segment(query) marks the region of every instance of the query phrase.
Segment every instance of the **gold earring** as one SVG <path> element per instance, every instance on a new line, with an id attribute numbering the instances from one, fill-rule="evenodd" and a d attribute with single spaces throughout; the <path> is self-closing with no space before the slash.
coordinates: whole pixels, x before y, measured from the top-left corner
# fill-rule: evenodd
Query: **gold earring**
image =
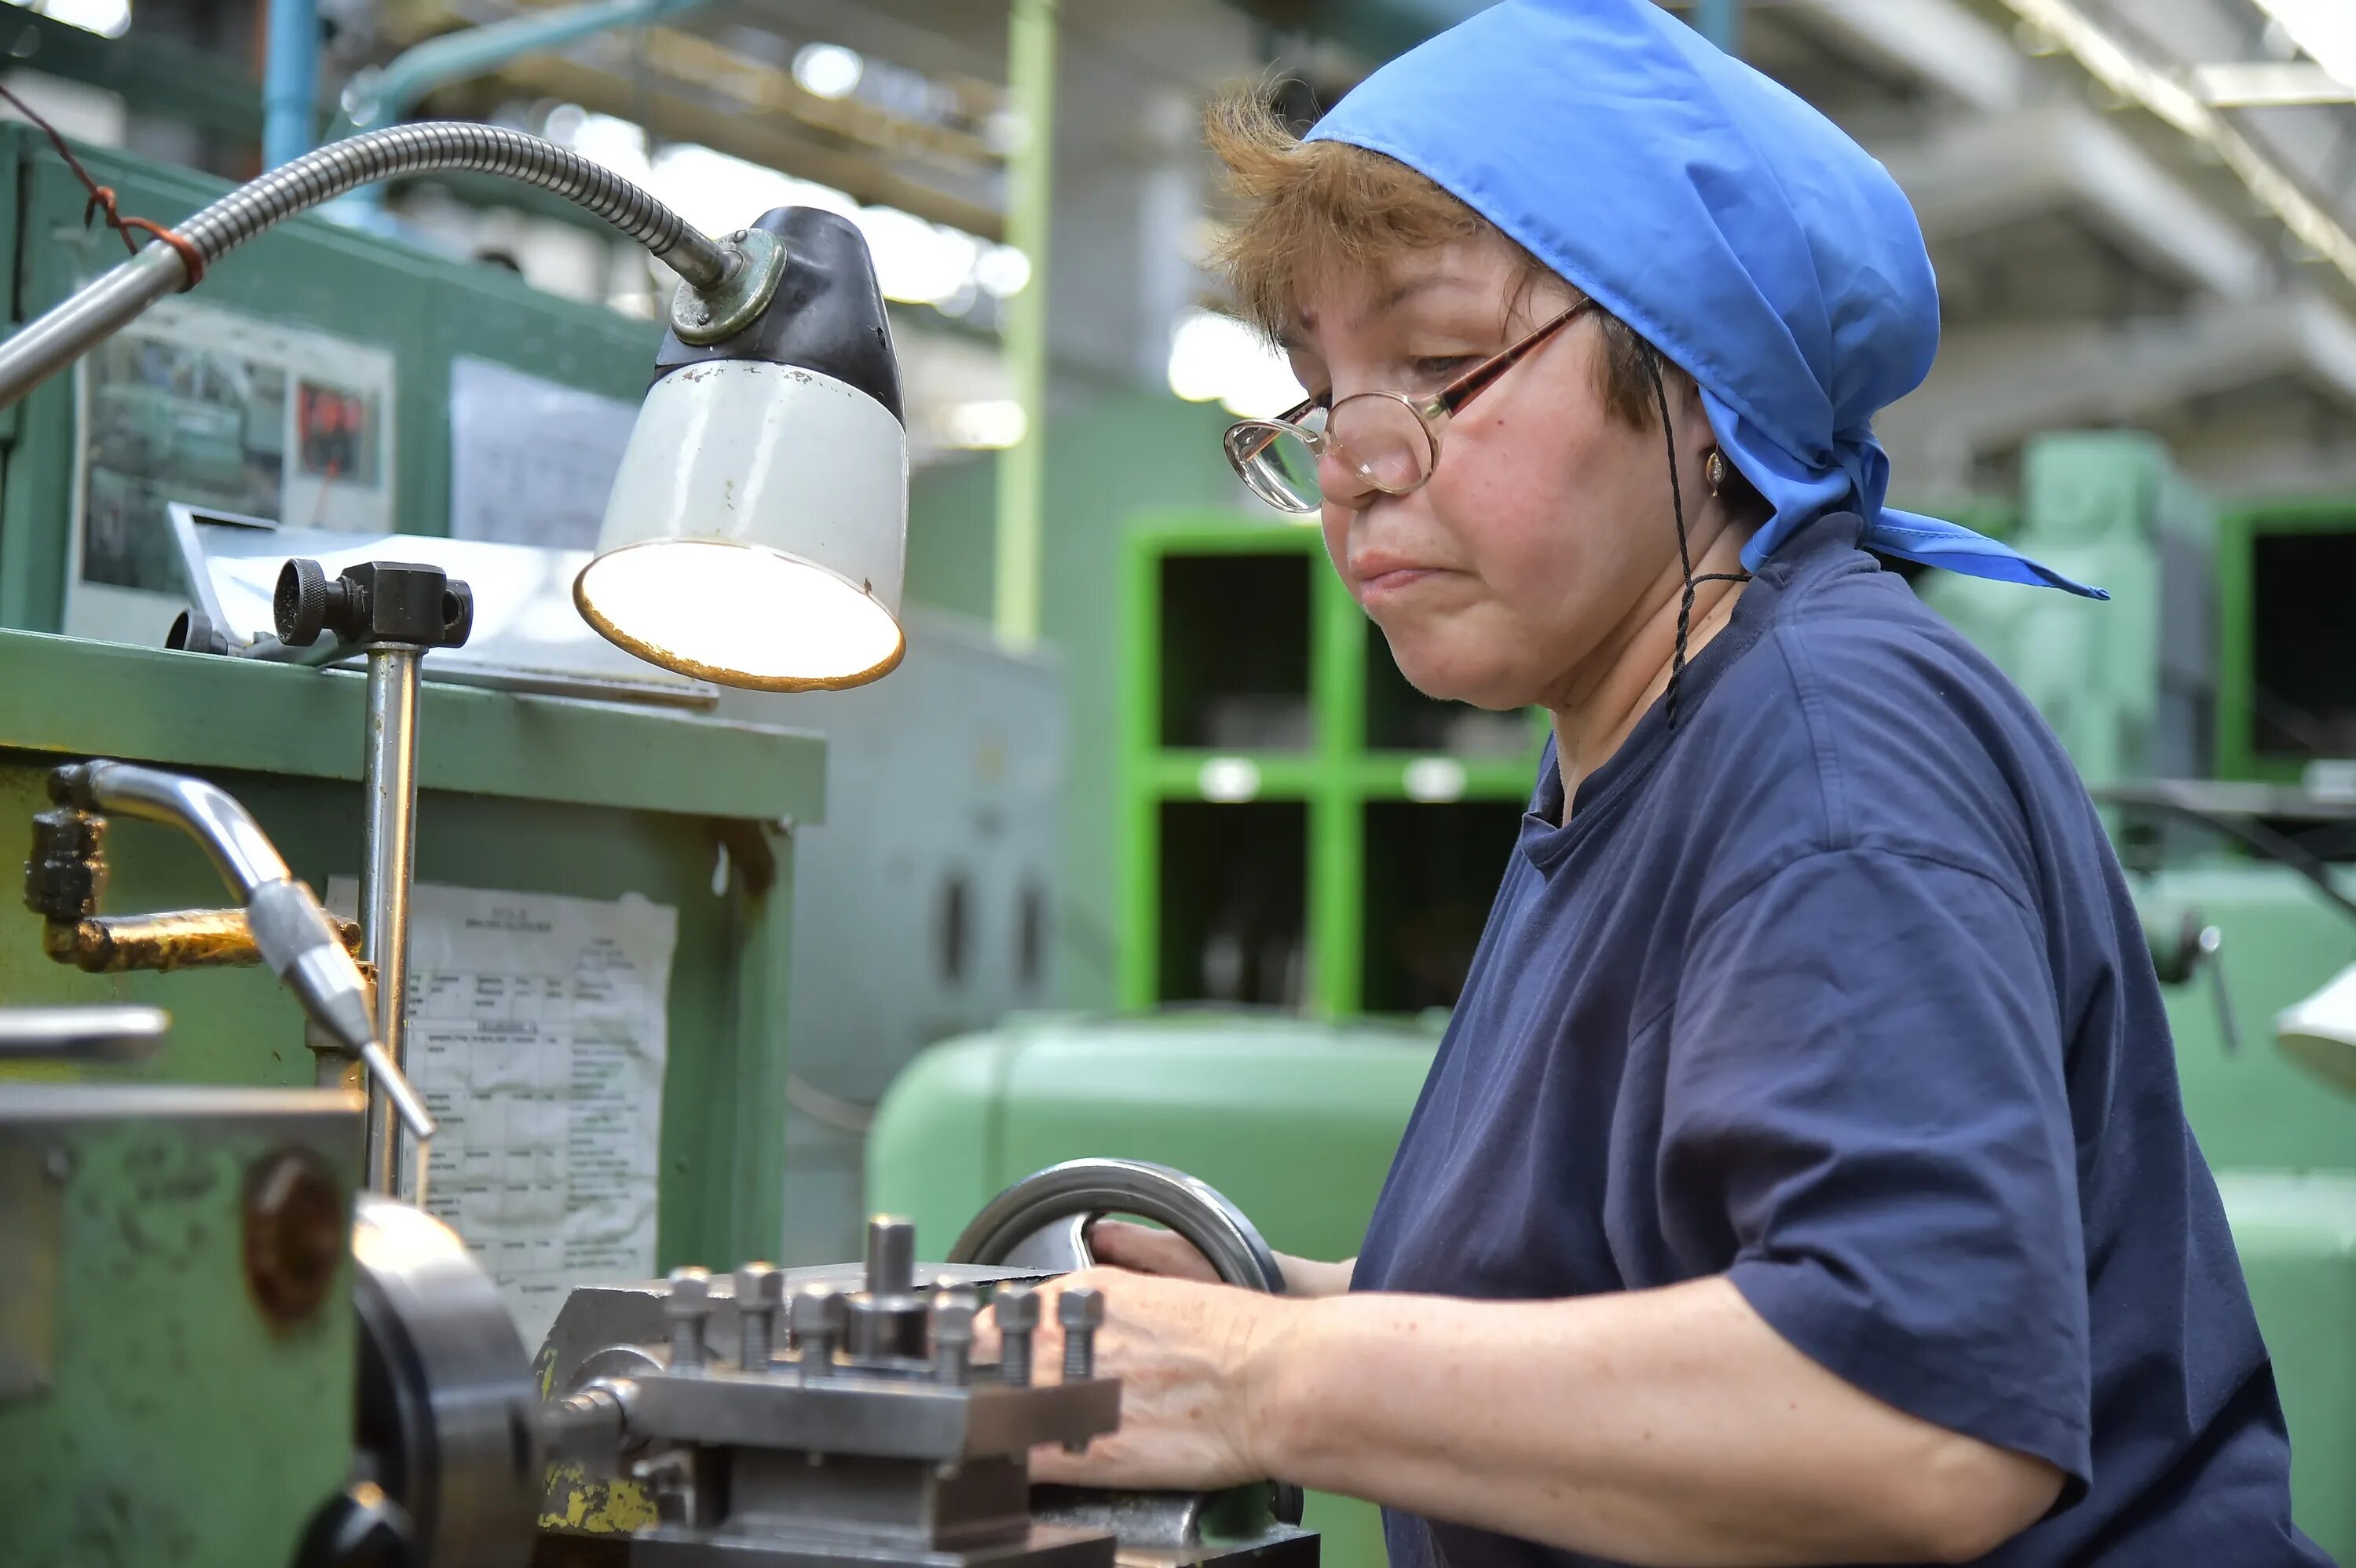
<path id="1" fill-rule="evenodd" d="M 1721 450 L 1713 448 L 1706 459 L 1705 473 L 1711 496 L 1715 498 L 1719 496 L 1728 479 L 1728 465 Z"/>

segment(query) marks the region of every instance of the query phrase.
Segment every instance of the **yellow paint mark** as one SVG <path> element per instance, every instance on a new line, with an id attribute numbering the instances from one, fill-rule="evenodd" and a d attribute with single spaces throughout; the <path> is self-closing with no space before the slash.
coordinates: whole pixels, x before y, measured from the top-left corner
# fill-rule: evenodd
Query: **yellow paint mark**
<path id="1" fill-rule="evenodd" d="M 645 1488 L 627 1480 L 591 1481 L 580 1462 L 552 1464 L 539 1526 L 543 1530 L 574 1533 L 625 1534 L 657 1524 L 658 1513 Z"/>

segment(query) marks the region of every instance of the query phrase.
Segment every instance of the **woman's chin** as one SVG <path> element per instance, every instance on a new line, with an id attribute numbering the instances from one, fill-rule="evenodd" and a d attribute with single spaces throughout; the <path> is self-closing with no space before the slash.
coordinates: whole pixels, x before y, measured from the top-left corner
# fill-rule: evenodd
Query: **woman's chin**
<path id="1" fill-rule="evenodd" d="M 1521 683 L 1513 678 L 1494 656 L 1485 656 L 1477 650 L 1450 645 L 1447 639 L 1386 634 L 1395 663 L 1410 685 L 1424 696 L 1438 700 L 1460 702 L 1494 711 L 1527 707 L 1533 699 L 1519 692 Z"/>

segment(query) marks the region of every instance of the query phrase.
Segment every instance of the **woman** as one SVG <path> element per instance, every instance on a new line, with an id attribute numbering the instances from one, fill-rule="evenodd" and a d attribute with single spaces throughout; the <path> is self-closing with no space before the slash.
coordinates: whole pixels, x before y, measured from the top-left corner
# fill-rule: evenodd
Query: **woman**
<path id="1" fill-rule="evenodd" d="M 1127 1380 L 1122 1430 L 1082 1460 L 1043 1453 L 1041 1473 L 1110 1484 L 1201 1486 L 1268 1474 L 1382 1502 L 1395 1565 L 1993 1561 L 2008 1564 L 2318 1564 L 2323 1556 L 2290 1525 L 2283 1420 L 2218 1196 L 2183 1120 L 2158 989 L 2113 853 L 2068 760 L 2021 696 L 1860 547 L 2030 584 L 2073 587 L 1989 540 L 1882 506 L 1888 468 L 1868 421 L 1923 376 L 1936 345 L 1936 291 L 1913 216 L 1882 169 L 1814 112 L 1644 0 L 1508 0 L 1382 69 L 1299 144 L 1248 109 L 1213 125 L 1246 208 L 1230 259 L 1241 296 L 1288 347 L 1312 403 L 1230 435 L 1230 457 L 1265 496 L 1320 508 L 1333 562 L 1423 691 L 1497 709 L 1547 707 L 1555 735 L 1483 942 L 1357 1259 L 1287 1263 L 1287 1298 L 1219 1289 L 1183 1243 L 1141 1228 L 1100 1226 L 1101 1365 Z"/>

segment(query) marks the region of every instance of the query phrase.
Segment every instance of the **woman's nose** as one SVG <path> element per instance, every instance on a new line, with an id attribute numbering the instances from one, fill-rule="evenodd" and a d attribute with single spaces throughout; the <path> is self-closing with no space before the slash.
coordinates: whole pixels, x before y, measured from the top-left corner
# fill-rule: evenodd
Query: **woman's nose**
<path id="1" fill-rule="evenodd" d="M 1318 454 L 1316 473 L 1322 496 L 1327 502 L 1352 510 L 1362 509 L 1378 492 L 1369 483 L 1347 453 L 1330 441 Z"/>

